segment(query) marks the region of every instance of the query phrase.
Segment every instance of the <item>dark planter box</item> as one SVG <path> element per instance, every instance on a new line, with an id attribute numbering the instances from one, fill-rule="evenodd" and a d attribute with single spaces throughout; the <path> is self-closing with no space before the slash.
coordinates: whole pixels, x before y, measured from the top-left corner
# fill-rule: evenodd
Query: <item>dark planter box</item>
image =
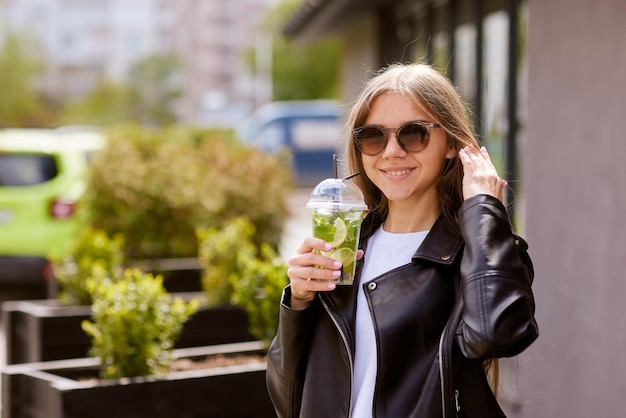
<path id="1" fill-rule="evenodd" d="M 140 268 L 141 270 L 162 276 L 164 280 L 163 284 L 167 291 L 172 292 L 189 292 L 202 291 L 202 278 L 203 268 L 198 258 L 188 257 L 190 258 L 176 258 L 145 260 L 136 260 L 131 263 L 134 267 Z"/>
<path id="2" fill-rule="evenodd" d="M 161 378 L 134 378 L 115 380 L 77 380 L 76 376 L 91 376 L 97 373 L 97 361 L 94 357 L 48 362 L 13 365 L 5 367 L 2 373 L 2 418 L 174 418 L 276 418 L 265 383 L 266 362 L 262 360 L 257 363 L 187 371 L 173 372 Z M 255 341 L 242 343 L 174 350 L 177 358 L 199 358 L 218 353 L 262 353 L 263 344 Z"/>
<path id="3" fill-rule="evenodd" d="M 91 312 L 88 306 L 65 307 L 59 304 L 58 300 L 48 299 L 28 301 L 8 301 L 3 304 L 1 321 L 5 334 L 5 364 L 27 363 L 86 357 L 91 346 L 91 341 L 80 325 L 82 321 L 90 318 Z M 224 307 L 222 308 L 202 308 L 185 323 L 183 330 L 176 344 L 176 348 L 182 348 L 250 341 L 255 339 L 248 330 L 249 325 L 247 313 L 238 307 Z M 186 300 L 196 297 L 201 298 L 201 292 L 177 293 Z"/>

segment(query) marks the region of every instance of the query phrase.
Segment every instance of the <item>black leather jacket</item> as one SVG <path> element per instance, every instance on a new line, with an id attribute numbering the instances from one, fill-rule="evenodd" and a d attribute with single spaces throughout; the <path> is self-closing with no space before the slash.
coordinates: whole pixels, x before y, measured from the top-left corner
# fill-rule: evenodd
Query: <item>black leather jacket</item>
<path id="1" fill-rule="evenodd" d="M 513 234 L 503 204 L 491 196 L 479 195 L 465 201 L 460 210 L 461 235 L 447 229 L 441 220 L 437 221 L 409 264 L 392 270 L 364 284 L 377 339 L 378 371 L 374 396 L 374 418 L 505 417 L 488 385 L 482 363 L 485 359 L 516 355 L 529 346 L 539 335 L 534 317 L 535 305 L 531 288 L 533 270 L 525 242 Z M 279 417 L 350 417 L 354 347 L 354 331 L 357 283 L 355 286 L 339 286 L 331 292 L 320 292 L 312 306 L 299 312 L 289 308 L 290 288 L 284 290 L 278 331 L 269 351 L 267 374 L 268 390 Z M 362 223 L 361 246 L 367 258 L 367 241 L 383 220 L 369 214 Z M 362 260 L 357 265 L 357 281 L 363 264 Z"/>

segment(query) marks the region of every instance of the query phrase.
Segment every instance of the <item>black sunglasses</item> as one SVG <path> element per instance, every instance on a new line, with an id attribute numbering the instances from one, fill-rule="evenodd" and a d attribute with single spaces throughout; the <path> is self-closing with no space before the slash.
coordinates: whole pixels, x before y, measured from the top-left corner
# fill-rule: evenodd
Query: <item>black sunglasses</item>
<path id="1" fill-rule="evenodd" d="M 358 148 L 363 154 L 372 156 L 380 153 L 386 148 L 388 140 L 387 133 L 395 132 L 398 143 L 403 150 L 407 152 L 418 152 L 424 149 L 428 144 L 430 136 L 430 129 L 441 127 L 439 124 L 426 122 L 410 122 L 398 128 L 385 128 L 375 125 L 369 125 L 360 127 L 353 129 L 352 134 Z"/>

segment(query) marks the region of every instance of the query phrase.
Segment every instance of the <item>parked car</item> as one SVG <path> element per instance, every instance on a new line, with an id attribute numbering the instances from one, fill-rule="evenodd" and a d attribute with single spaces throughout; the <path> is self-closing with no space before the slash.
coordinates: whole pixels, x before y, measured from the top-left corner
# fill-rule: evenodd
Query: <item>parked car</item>
<path id="1" fill-rule="evenodd" d="M 291 152 L 297 184 L 302 187 L 312 186 L 324 179 L 334 176 L 333 154 L 339 153 L 343 121 L 342 106 L 338 102 L 330 100 L 312 100 L 310 101 L 283 101 L 273 102 L 259 108 L 240 132 L 242 139 L 247 143 L 257 146 L 265 152 L 273 153 L 283 148 L 287 148 Z"/>
<path id="2" fill-rule="evenodd" d="M 41 284 L 45 290 L 45 279 L 51 279 L 50 256 L 55 252 L 60 255 L 70 247 L 77 220 L 77 203 L 85 189 L 85 172 L 94 153 L 105 145 L 105 136 L 95 130 L 78 128 L 74 129 L 12 129 L 0 130 L 0 284 L 23 285 Z"/>

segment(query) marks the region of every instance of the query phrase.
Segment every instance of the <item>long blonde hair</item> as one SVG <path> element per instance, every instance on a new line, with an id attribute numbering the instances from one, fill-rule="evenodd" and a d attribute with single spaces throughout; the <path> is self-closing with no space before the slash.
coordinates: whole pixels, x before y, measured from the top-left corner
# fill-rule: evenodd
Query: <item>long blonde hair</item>
<path id="1" fill-rule="evenodd" d="M 443 221 L 451 230 L 460 231 L 458 211 L 463 201 L 462 183 L 463 177 L 463 168 L 458 156 L 458 151 L 465 146 L 478 147 L 478 142 L 474 134 L 471 113 L 456 89 L 448 78 L 427 64 L 401 64 L 397 63 L 384 68 L 368 81 L 361 94 L 353 105 L 347 120 L 347 135 L 344 155 L 349 173 L 360 171 L 362 175 L 355 177 L 354 181 L 362 191 L 370 211 L 377 212 L 384 220 L 388 213 L 388 202 L 385 196 L 364 173 L 361 153 L 351 135 L 352 130 L 365 124 L 373 101 L 382 94 L 388 92 L 398 93 L 427 114 L 433 122 L 440 124 L 445 131 L 448 147 L 454 150 L 454 156 L 444 164 L 437 187 Z M 498 364 L 496 359 L 486 360 L 484 365 L 492 388 L 497 393 L 498 379 Z"/>

